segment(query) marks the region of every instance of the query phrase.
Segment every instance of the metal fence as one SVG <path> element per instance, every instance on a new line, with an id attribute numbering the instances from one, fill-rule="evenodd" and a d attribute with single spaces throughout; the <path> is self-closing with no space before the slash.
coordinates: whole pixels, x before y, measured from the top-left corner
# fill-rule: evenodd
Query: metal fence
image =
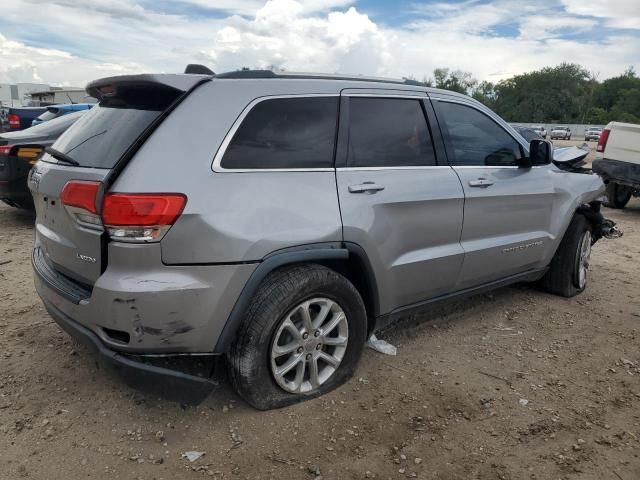
<path id="1" fill-rule="evenodd" d="M 526 127 L 530 128 L 534 126 L 538 126 L 542 125 L 545 129 L 549 135 L 552 128 L 556 126 L 565 126 L 570 128 L 572 136 L 577 137 L 583 137 L 587 128 L 594 127 L 598 127 L 603 128 L 607 125 L 600 125 L 578 124 L 567 124 L 557 123 L 553 124 L 545 123 L 531 123 L 509 122 L 513 125 Z"/>

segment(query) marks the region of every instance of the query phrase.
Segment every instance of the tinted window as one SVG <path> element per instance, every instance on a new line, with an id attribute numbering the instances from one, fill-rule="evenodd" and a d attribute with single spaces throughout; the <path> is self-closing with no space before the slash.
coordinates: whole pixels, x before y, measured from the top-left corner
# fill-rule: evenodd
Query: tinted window
<path id="1" fill-rule="evenodd" d="M 135 85 L 118 88 L 117 95 L 105 98 L 98 104 L 93 107 L 58 139 L 52 147 L 67 155 L 85 167 L 103 168 L 112 169 L 127 150 L 151 124 L 177 97 L 181 93 L 177 90 L 157 85 Z M 42 160 L 56 162 L 51 156 L 45 154 Z M 67 114 L 59 119 L 67 118 Z"/>
<path id="2" fill-rule="evenodd" d="M 227 149 L 221 162 L 222 168 L 241 169 L 327 168 L 332 168 L 338 111 L 338 97 L 303 97 L 265 100 L 255 105 L 245 118 L 235 134 Z"/>
<path id="3" fill-rule="evenodd" d="M 350 121 L 349 134 L 348 166 L 354 167 L 430 166 L 436 164 L 432 141 L 420 101 L 409 99 L 363 98 L 351 97 L 350 101 L 349 114 Z"/>
<path id="4" fill-rule="evenodd" d="M 448 152 L 451 165 L 468 166 L 514 166 L 517 159 L 522 156 L 520 144 L 498 124 L 486 115 L 473 108 L 459 104 L 443 102 L 439 102 L 440 121 L 444 123 L 448 131 L 450 147 Z"/>

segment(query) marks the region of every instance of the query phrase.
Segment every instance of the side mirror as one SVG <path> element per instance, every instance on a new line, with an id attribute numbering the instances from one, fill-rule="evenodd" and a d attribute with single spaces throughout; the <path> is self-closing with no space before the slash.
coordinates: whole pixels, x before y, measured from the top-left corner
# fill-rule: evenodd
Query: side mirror
<path id="1" fill-rule="evenodd" d="M 545 165 L 550 164 L 553 158 L 553 144 L 549 141 L 541 139 L 535 139 L 530 142 L 529 153 L 529 157 L 526 159 L 529 167 L 537 165 Z"/>

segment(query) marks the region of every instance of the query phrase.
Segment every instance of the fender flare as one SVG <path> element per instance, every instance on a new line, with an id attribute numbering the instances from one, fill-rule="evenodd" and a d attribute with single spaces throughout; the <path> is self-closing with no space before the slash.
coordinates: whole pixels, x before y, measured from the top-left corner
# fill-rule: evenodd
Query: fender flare
<path id="1" fill-rule="evenodd" d="M 244 314 L 251 300 L 265 278 L 274 270 L 281 267 L 294 264 L 320 262 L 330 260 L 348 260 L 349 252 L 339 241 L 326 243 L 309 245 L 276 251 L 265 257 L 251 275 L 239 296 L 226 322 L 214 348 L 215 353 L 227 353 L 243 320 Z"/>

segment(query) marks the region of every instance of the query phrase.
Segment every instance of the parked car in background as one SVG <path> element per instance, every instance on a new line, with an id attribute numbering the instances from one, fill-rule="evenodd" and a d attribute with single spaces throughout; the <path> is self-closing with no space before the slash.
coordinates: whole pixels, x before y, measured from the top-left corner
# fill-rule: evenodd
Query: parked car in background
<path id="1" fill-rule="evenodd" d="M 75 104 L 64 104 L 48 106 L 46 107 L 46 111 L 40 115 L 32 121 L 32 127 L 43 122 L 51 120 L 74 112 L 86 110 L 90 109 L 94 105 L 87 103 L 79 103 Z"/>
<path id="2" fill-rule="evenodd" d="M 7 115 L 9 131 L 16 131 L 25 129 L 31 127 L 33 120 L 46 111 L 46 107 L 10 107 Z"/>
<path id="3" fill-rule="evenodd" d="M 528 143 L 535 139 L 543 139 L 540 133 L 532 128 L 522 126 L 514 125 L 513 127 Z"/>
<path id="4" fill-rule="evenodd" d="M 0 105 L 0 133 L 8 129 L 8 108 L 2 107 Z"/>
<path id="5" fill-rule="evenodd" d="M 598 200 L 605 188 L 600 178 L 590 172 L 556 174 L 551 143 L 537 139 L 528 143 L 496 114 L 468 96 L 398 81 L 274 73 L 270 71 L 241 71 L 218 75 L 133 75 L 96 80 L 86 87 L 89 94 L 101 100 L 42 156 L 28 177 L 37 212 L 32 260 L 36 289 L 49 313 L 62 328 L 101 354 L 103 360 L 186 385 L 205 385 L 208 379 L 147 363 L 156 358 L 226 358 L 232 384 L 243 398 L 258 409 L 279 407 L 323 394 L 346 382 L 355 370 L 369 334 L 397 318 L 438 302 L 521 281 L 541 281 L 547 291 L 569 298 L 586 289 L 591 245 L 604 234 Z"/>
<path id="6" fill-rule="evenodd" d="M 591 141 L 593 140 L 598 141 L 600 137 L 602 131 L 602 127 L 590 127 L 585 130 L 585 141 Z"/>
<path id="7" fill-rule="evenodd" d="M 535 131 L 536 131 L 537 134 L 544 139 L 546 139 L 547 135 L 547 132 L 543 125 L 537 125 L 530 128 Z"/>
<path id="8" fill-rule="evenodd" d="M 571 131 L 569 127 L 565 126 L 555 126 L 557 127 L 553 127 L 550 133 L 550 137 L 553 141 L 553 139 L 557 139 L 570 140 L 571 138 Z"/>
<path id="9" fill-rule="evenodd" d="M 87 111 L 81 111 L 17 132 L 9 132 L 0 134 L 0 199 L 5 203 L 18 208 L 33 209 L 33 201 L 27 185 L 27 176 L 32 166 L 41 155 L 46 147 L 52 145 L 58 137 L 79 119 Z"/>
<path id="10" fill-rule="evenodd" d="M 602 176 L 606 182 L 607 206 L 620 209 L 624 208 L 632 196 L 640 196 L 640 125 L 617 122 L 610 122 L 601 133 L 596 150 L 603 156 L 593 161 L 593 170 Z"/>

